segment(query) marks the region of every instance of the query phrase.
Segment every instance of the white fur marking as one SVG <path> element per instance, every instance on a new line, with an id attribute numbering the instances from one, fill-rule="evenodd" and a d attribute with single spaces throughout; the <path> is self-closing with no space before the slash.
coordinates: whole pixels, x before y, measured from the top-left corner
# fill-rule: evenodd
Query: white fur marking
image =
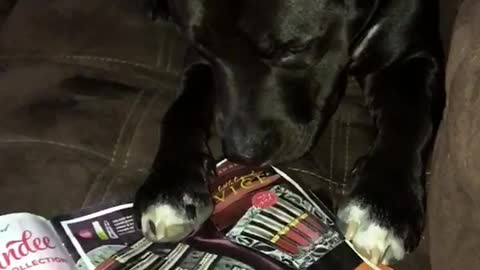
<path id="1" fill-rule="evenodd" d="M 185 209 L 178 209 L 168 204 L 163 203 L 159 203 L 149 206 L 142 214 L 141 220 L 142 230 L 145 237 L 155 242 L 178 242 L 193 232 L 199 229 L 202 224 L 209 218 L 213 210 L 213 206 L 211 203 L 204 205 L 197 203 L 189 194 L 184 194 L 182 198 L 182 203 L 185 205 L 195 205 L 196 217 L 192 220 L 188 218 Z M 152 224 L 155 230 L 152 232 Z"/>
<path id="2" fill-rule="evenodd" d="M 401 260 L 405 255 L 403 240 L 397 237 L 388 229 L 378 224 L 377 221 L 372 219 L 371 217 L 369 208 L 363 207 L 357 202 L 352 202 L 348 205 L 339 211 L 338 216 L 347 226 L 358 223 L 359 227 L 355 233 L 351 241 L 357 250 L 363 255 L 367 257 L 371 256 L 372 252 L 377 249 L 383 256 L 382 264 L 387 264 L 394 258 L 397 260 Z"/>
<path id="3" fill-rule="evenodd" d="M 360 225 L 365 220 L 368 213 L 365 209 L 360 207 L 355 203 L 350 203 L 347 207 L 341 210 L 338 214 L 339 218 L 347 224 L 350 224 L 355 223 Z"/>
<path id="4" fill-rule="evenodd" d="M 376 24 L 371 28 L 370 28 L 368 32 L 359 45 L 355 50 L 353 54 L 353 56 L 354 58 L 358 57 L 367 46 L 368 46 L 369 42 L 372 38 L 378 31 L 380 27 L 380 24 Z"/>
<path id="5" fill-rule="evenodd" d="M 183 197 L 183 202 L 186 204 L 194 204 L 194 203 L 193 199 L 188 195 L 186 193 Z"/>
<path id="6" fill-rule="evenodd" d="M 141 219 L 144 235 L 154 242 L 172 242 L 180 240 L 183 238 L 194 229 L 194 224 L 186 218 L 184 214 L 180 213 L 170 205 L 152 205 L 143 214 Z M 150 221 L 155 225 L 155 235 L 150 228 Z"/>

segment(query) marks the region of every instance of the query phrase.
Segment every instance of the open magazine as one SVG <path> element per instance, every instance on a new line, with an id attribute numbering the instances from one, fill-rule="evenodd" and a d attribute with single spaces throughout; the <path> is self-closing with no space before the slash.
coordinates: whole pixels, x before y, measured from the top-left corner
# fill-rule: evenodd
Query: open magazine
<path id="1" fill-rule="evenodd" d="M 82 210 L 74 214 L 59 216 L 50 220 L 27 213 L 17 213 L 0 217 L 0 270 L 69 270 L 73 269 L 88 270 L 194 270 L 260 270 L 297 269 L 301 270 L 330 269 L 353 270 L 365 262 L 340 233 L 330 212 L 311 192 L 305 190 L 297 183 L 275 167 L 246 167 L 224 161 L 217 165 L 217 177 L 211 182 L 211 190 L 215 206 L 213 214 L 201 229 L 182 243 L 172 244 L 158 244 L 148 241 L 136 227 L 133 218 L 132 203 L 102 206 Z"/>

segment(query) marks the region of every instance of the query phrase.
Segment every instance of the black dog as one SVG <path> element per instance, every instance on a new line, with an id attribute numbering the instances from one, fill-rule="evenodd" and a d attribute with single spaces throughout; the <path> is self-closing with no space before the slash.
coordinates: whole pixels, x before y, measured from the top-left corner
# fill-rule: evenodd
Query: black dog
<path id="1" fill-rule="evenodd" d="M 169 110 L 163 120 L 161 144 L 150 176 L 137 194 L 135 205 L 144 235 L 156 242 L 179 241 L 200 226 L 210 216 L 212 205 L 205 182 L 212 174 L 212 161 L 206 145 L 211 127 L 215 126 L 222 141 L 224 155 L 232 161 L 247 164 L 272 164 L 299 158 L 307 152 L 337 107 L 349 76 L 354 76 L 363 88 L 365 100 L 378 129 L 376 141 L 352 172 L 355 184 L 348 201 L 338 211 L 338 218 L 345 223 L 345 232 L 358 248 L 373 260 L 385 263 L 399 259 L 417 246 L 424 225 L 424 189 L 422 180 L 426 153 L 435 129 L 433 116 L 435 98 L 441 87 L 442 66 L 436 22 L 436 0 L 270 0 L 266 1 L 248 0 L 159 0 L 150 2 L 153 14 L 159 12 L 174 22 L 192 45 L 192 52 L 186 67 L 181 94 Z"/>

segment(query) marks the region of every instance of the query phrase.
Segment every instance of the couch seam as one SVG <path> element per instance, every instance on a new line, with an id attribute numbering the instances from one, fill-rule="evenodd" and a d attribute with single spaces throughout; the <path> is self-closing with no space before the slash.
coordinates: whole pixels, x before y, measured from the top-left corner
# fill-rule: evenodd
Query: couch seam
<path id="1" fill-rule="evenodd" d="M 335 149 L 336 131 L 336 119 L 333 119 L 331 135 L 330 152 L 330 167 L 329 169 L 330 179 L 333 179 L 334 164 L 335 154 Z M 328 190 L 329 190 L 329 194 L 333 194 L 333 187 L 329 181 Z"/>
<path id="2" fill-rule="evenodd" d="M 86 207 L 87 200 L 90 196 L 92 192 L 93 192 L 92 187 L 100 178 L 104 176 L 107 169 L 111 168 L 113 163 L 116 161 L 116 156 L 118 152 L 118 149 L 120 145 L 121 139 L 124 135 L 125 131 L 130 119 L 132 116 L 134 111 L 138 105 L 140 101 L 142 96 L 144 95 L 145 91 L 141 91 L 141 92 L 137 94 L 137 96 L 135 100 L 131 106 L 123 124 L 118 135 L 110 160 L 110 161 L 100 172 L 95 178 L 92 183 L 88 191 L 82 204 L 82 208 Z M 107 186 L 108 188 L 108 183 Z"/>
<path id="3" fill-rule="evenodd" d="M 144 110 L 140 118 L 135 127 L 133 135 L 131 139 L 131 142 L 128 147 L 124 162 L 122 168 L 124 169 L 128 167 L 131 151 L 131 147 L 134 142 L 136 137 L 137 137 L 138 131 L 139 128 L 145 119 L 149 111 L 153 106 L 160 96 L 158 94 L 154 96 Z"/>
<path id="4" fill-rule="evenodd" d="M 100 62 L 115 63 L 124 64 L 132 66 L 139 67 L 146 69 L 158 71 L 158 69 L 149 65 L 131 61 L 108 57 L 103 57 L 87 55 L 59 55 L 60 58 L 82 59 L 94 62 Z"/>
<path id="5" fill-rule="evenodd" d="M 166 68 L 166 70 L 171 71 L 172 69 L 172 58 L 174 54 L 173 51 L 174 51 L 173 44 L 172 40 L 169 40 L 169 42 L 167 42 L 168 51 L 167 58 L 167 62 L 165 66 Z"/>
<path id="6" fill-rule="evenodd" d="M 84 55 L 65 55 L 31 54 L 27 54 L 23 55 L 0 55 L 0 59 L 9 60 L 9 61 L 26 59 L 24 60 L 29 60 L 39 59 L 51 63 L 67 65 L 78 66 L 86 68 L 103 70 L 110 72 L 118 72 L 110 67 L 106 67 L 101 64 L 110 63 L 122 64 L 126 67 L 142 68 L 146 72 L 152 72 L 164 76 L 173 81 L 166 84 L 170 85 L 178 78 L 179 74 L 162 69 L 157 69 L 151 66 L 139 63 L 119 59 L 113 58 Z M 159 84 L 157 87 L 165 87 L 164 81 L 160 84 L 160 80 L 154 78 L 159 77 L 146 74 L 142 79 L 151 82 L 149 83 Z M 81 59 L 86 59 L 88 63 L 99 64 L 99 66 L 89 65 L 85 62 L 81 63 Z"/>
<path id="7" fill-rule="evenodd" d="M 93 155 L 106 160 L 110 160 L 108 156 L 96 151 L 87 148 L 81 147 L 71 144 L 67 144 L 59 143 L 54 141 L 35 139 L 0 139 L 0 144 L 24 143 L 29 143 L 46 144 L 58 146 L 62 148 L 67 148 L 72 149 L 89 154 Z"/>
<path id="8" fill-rule="evenodd" d="M 164 47 L 165 47 L 166 39 L 161 35 L 158 37 L 162 39 L 161 40 L 159 44 L 159 47 L 157 51 L 156 56 L 155 66 L 157 69 L 160 65 L 160 56 L 162 55 L 161 52 L 162 52 Z"/>
<path id="9" fill-rule="evenodd" d="M 121 168 L 122 169 L 126 169 L 128 166 L 129 159 L 131 148 L 135 140 L 137 133 L 138 129 L 143 122 L 149 110 L 153 105 L 156 101 L 160 95 L 154 95 L 156 96 L 152 97 L 148 104 L 143 111 L 140 117 L 140 118 L 136 123 L 134 128 L 132 137 L 130 139 L 128 146 L 126 146 L 127 151 L 124 156 Z M 104 202 L 107 196 L 107 194 L 111 187 L 115 182 L 118 178 L 118 173 L 110 180 L 105 189 L 105 192 L 102 197 L 102 202 Z"/>
<path id="10" fill-rule="evenodd" d="M 106 63 L 114 63 L 127 65 L 141 68 L 146 69 L 152 71 L 162 71 L 153 66 L 132 61 L 124 60 L 118 58 L 89 55 L 79 55 L 57 54 L 52 55 L 46 54 L 41 54 L 35 53 L 37 54 L 27 54 L 23 55 L 19 54 L 13 55 L 0 55 L 0 58 L 9 59 L 19 59 L 29 57 L 35 58 L 36 57 L 42 57 L 54 59 L 65 59 L 82 60 L 86 60 L 91 62 Z"/>
<path id="11" fill-rule="evenodd" d="M 345 159 L 344 168 L 343 187 L 341 191 L 342 195 L 346 193 L 345 187 L 346 188 L 347 177 L 349 169 L 350 155 L 350 142 L 351 122 L 351 116 L 349 113 L 347 117 L 346 128 L 346 133 L 345 138 L 346 142 L 345 149 Z"/>

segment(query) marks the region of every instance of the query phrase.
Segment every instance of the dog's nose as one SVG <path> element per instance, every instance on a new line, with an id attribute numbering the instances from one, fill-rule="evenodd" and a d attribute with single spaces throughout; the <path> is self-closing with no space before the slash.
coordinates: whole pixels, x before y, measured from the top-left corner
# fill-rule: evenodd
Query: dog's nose
<path id="1" fill-rule="evenodd" d="M 224 134 L 223 143 L 223 151 L 226 158 L 233 162 L 252 164 L 261 164 L 267 161 L 271 156 L 277 147 L 279 147 L 279 142 L 278 137 L 274 131 L 270 129 L 263 129 L 259 128 L 247 130 L 238 126 L 233 126 Z"/>

